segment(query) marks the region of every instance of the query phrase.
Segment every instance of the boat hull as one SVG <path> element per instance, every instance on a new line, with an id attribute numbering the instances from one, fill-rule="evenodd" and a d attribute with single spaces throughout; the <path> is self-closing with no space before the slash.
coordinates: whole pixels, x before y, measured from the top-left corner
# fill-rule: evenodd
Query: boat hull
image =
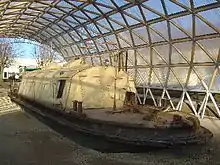
<path id="1" fill-rule="evenodd" d="M 9 95 L 11 98 L 11 100 L 29 110 L 47 119 L 49 119 L 74 130 L 94 136 L 100 137 L 108 141 L 139 147 L 153 147 L 157 148 L 170 147 L 180 145 L 195 144 L 199 144 L 208 142 L 213 135 L 207 128 L 201 127 L 195 131 L 191 129 L 181 129 L 169 128 L 165 129 L 149 128 L 138 127 L 138 125 L 124 124 L 119 123 L 115 122 L 109 122 L 100 120 L 96 120 L 89 118 L 84 114 L 80 114 L 76 112 L 71 113 L 59 110 L 60 109 L 46 107 L 41 104 L 27 99 L 28 98 L 17 97 L 13 95 Z"/>

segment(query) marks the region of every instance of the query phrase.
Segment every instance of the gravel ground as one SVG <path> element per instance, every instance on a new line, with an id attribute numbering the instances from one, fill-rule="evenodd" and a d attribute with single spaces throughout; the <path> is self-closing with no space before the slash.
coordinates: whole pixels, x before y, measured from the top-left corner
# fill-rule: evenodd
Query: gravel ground
<path id="1" fill-rule="evenodd" d="M 202 146 L 187 146 L 173 149 L 151 150 L 144 153 L 105 153 L 84 147 L 54 131 L 49 127 L 23 111 L 1 114 L 0 119 L 0 165 L 24 165 L 28 164 L 33 165 L 101 165 L 139 165 L 146 164 L 150 165 L 157 164 L 174 164 L 172 165 L 181 164 L 220 164 L 220 158 L 218 154 L 220 152 L 219 133 L 220 121 L 207 119 L 202 122 L 214 132 L 215 136 L 209 144 Z M 87 143 L 97 144 L 98 139 L 94 139 Z"/>

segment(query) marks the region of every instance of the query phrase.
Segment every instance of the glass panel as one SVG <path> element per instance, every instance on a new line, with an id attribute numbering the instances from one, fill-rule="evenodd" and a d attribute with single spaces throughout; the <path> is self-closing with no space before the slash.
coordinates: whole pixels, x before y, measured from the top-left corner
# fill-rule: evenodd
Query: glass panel
<path id="1" fill-rule="evenodd" d="M 214 3 L 217 1 L 215 0 L 202 0 L 204 1 L 196 0 L 192 0 L 194 1 L 194 5 L 195 7 L 204 6 L 208 4 Z"/>
<path id="2" fill-rule="evenodd" d="M 96 0 L 97 3 L 100 3 L 106 5 L 104 6 L 115 7 L 113 3 L 109 0 L 108 1 L 104 0 Z"/>
<path id="3" fill-rule="evenodd" d="M 124 48 L 125 47 L 130 47 L 130 43 L 129 45 L 128 42 L 124 39 L 123 39 L 120 37 L 118 37 L 119 43 L 120 43 L 120 47 Z"/>
<path id="4" fill-rule="evenodd" d="M 57 7 L 61 7 L 63 9 L 67 12 L 68 12 L 73 9 L 73 6 L 68 3 L 64 1 L 59 1 L 59 4 L 58 2 Z"/>
<path id="5" fill-rule="evenodd" d="M 124 11 L 131 15 L 134 15 L 132 16 L 139 18 L 137 19 L 143 20 L 143 18 L 138 7 L 136 6 L 129 8 Z"/>
<path id="6" fill-rule="evenodd" d="M 168 40 L 169 38 L 168 37 L 168 33 L 167 22 L 165 21 L 161 21 L 163 22 L 159 22 L 151 25 L 152 28 L 158 32 L 160 32 L 163 36 L 164 37 Z"/>
<path id="7" fill-rule="evenodd" d="M 129 3 L 128 2 L 124 0 L 116 0 L 115 3 L 120 7 L 125 5 Z"/>
<path id="8" fill-rule="evenodd" d="M 76 41 L 80 41 L 81 39 L 79 35 L 74 31 L 71 31 L 70 34 L 72 38 Z"/>
<path id="9" fill-rule="evenodd" d="M 74 15 L 78 16 L 83 19 L 88 19 L 86 15 L 82 12 L 80 11 L 78 11 L 73 14 Z M 78 18 L 78 17 L 77 16 L 77 18 Z"/>
<path id="10" fill-rule="evenodd" d="M 220 9 L 219 8 L 213 9 L 197 13 L 200 15 L 204 18 L 209 22 L 215 26 L 218 30 L 220 30 L 219 27 L 220 12 Z"/>
<path id="11" fill-rule="evenodd" d="M 71 16 L 69 16 L 64 19 L 72 26 L 78 25 L 79 23 Z"/>
<path id="12" fill-rule="evenodd" d="M 191 56 L 192 42 L 185 42 L 181 43 L 174 44 L 174 45 L 177 49 L 177 50 L 181 52 L 182 54 L 188 61 L 189 63 L 191 60 Z"/>
<path id="13" fill-rule="evenodd" d="M 155 72 L 156 71 L 152 72 L 152 74 L 150 78 L 152 88 L 153 87 L 161 87 L 162 86 L 160 82 L 155 73 Z"/>
<path id="14" fill-rule="evenodd" d="M 70 57 L 74 56 L 74 54 L 71 48 L 72 47 L 66 47 L 65 49 Z"/>
<path id="15" fill-rule="evenodd" d="M 135 50 L 128 50 L 128 66 L 134 66 L 135 64 L 134 51 Z"/>
<path id="16" fill-rule="evenodd" d="M 142 58 L 144 58 L 143 62 L 144 61 L 146 61 L 147 64 L 150 64 L 150 60 L 151 62 L 150 57 L 150 48 L 139 48 L 141 49 L 137 49 L 137 52 L 141 54 Z"/>
<path id="17" fill-rule="evenodd" d="M 181 17 L 172 19 L 172 21 L 173 21 L 183 29 L 190 34 L 192 34 L 192 15 L 188 15 Z"/>
<path id="18" fill-rule="evenodd" d="M 63 36 L 68 43 L 71 43 L 75 41 L 69 36 L 71 35 L 68 34 L 64 34 Z"/>
<path id="19" fill-rule="evenodd" d="M 149 42 L 149 37 L 145 26 L 143 27 L 137 28 L 132 30 L 135 34 L 132 35 L 137 37 L 134 37 L 134 39 L 137 38 L 142 38 L 140 39 L 143 40 L 147 43 Z M 135 42 L 134 40 L 135 44 L 139 45 L 137 44 L 139 44 L 137 39 L 136 40 Z M 138 35 L 135 35 L 136 34 Z"/>
<path id="20" fill-rule="evenodd" d="M 99 9 L 100 7 L 100 9 L 103 13 L 107 13 L 113 10 L 107 6 L 102 6 L 98 4 L 96 4 Z M 107 0 L 107 2 L 108 2 L 108 1 Z"/>
<path id="21" fill-rule="evenodd" d="M 172 14 L 183 11 L 184 9 L 178 5 L 168 0 L 164 1 L 166 4 L 166 6 L 168 14 Z"/>
<path id="22" fill-rule="evenodd" d="M 85 29 L 86 28 L 81 27 L 77 29 L 77 30 L 79 34 L 83 39 L 87 39 L 89 36 Z"/>
<path id="23" fill-rule="evenodd" d="M 99 31 L 98 30 L 94 24 L 95 23 L 92 23 L 88 25 L 87 24 L 86 28 L 92 37 L 99 35 Z"/>
<path id="24" fill-rule="evenodd" d="M 155 46 L 154 48 L 156 49 L 157 53 L 159 53 L 160 56 L 163 57 L 164 60 L 168 63 L 169 63 L 169 45 L 163 45 L 159 46 Z"/>
<path id="25" fill-rule="evenodd" d="M 50 34 L 55 35 L 58 33 L 49 27 L 47 30 Z"/>
<path id="26" fill-rule="evenodd" d="M 203 35 L 213 33 L 217 32 L 215 31 L 209 26 L 201 20 L 200 19 L 196 17 L 196 35 Z"/>
<path id="27" fill-rule="evenodd" d="M 114 30 L 117 30 L 122 28 L 124 27 L 115 22 L 109 19 L 110 22 Z"/>
<path id="28" fill-rule="evenodd" d="M 81 54 L 78 47 L 76 45 L 72 45 L 74 46 L 71 46 L 73 50 L 76 55 L 81 55 Z"/>
<path id="29" fill-rule="evenodd" d="M 100 30 L 102 33 L 106 33 L 109 32 L 110 29 L 112 28 L 110 26 L 108 22 L 105 18 L 98 21 L 97 21 L 98 22 L 98 26 Z M 99 25 L 99 24 L 101 24 Z M 100 25 L 102 25 L 100 26 Z"/>
<path id="30" fill-rule="evenodd" d="M 51 28 L 57 32 L 57 33 L 61 33 L 63 31 L 60 27 L 55 24 L 52 24 Z"/>
<path id="31" fill-rule="evenodd" d="M 167 86 L 170 88 L 174 88 L 181 89 L 181 86 L 179 82 L 175 76 L 172 71 L 170 71 L 169 76 L 168 83 L 167 81 Z"/>
<path id="32" fill-rule="evenodd" d="M 68 1 L 68 2 L 77 6 L 79 6 L 83 4 L 83 2 L 77 1 Z"/>
<path id="33" fill-rule="evenodd" d="M 91 13 L 91 12 L 84 11 L 88 16 L 89 17 L 92 19 L 93 19 L 99 16 L 99 15 Z"/>
<path id="34" fill-rule="evenodd" d="M 168 68 L 167 67 L 163 67 L 161 68 L 154 68 L 155 73 L 158 77 L 158 79 L 159 79 L 161 83 L 165 85 L 167 77 Z"/>
<path id="35" fill-rule="evenodd" d="M 124 16 L 129 26 L 130 25 L 134 25 L 140 23 L 140 22 L 135 19 L 131 17 L 126 15 L 125 13 Z"/>
<path id="36" fill-rule="evenodd" d="M 157 42 L 164 41 L 166 40 L 163 38 L 161 38 L 163 37 L 158 34 L 160 32 L 155 31 L 157 32 L 153 31 L 155 30 L 149 29 L 150 35 L 152 42 Z"/>
<path id="37" fill-rule="evenodd" d="M 187 88 L 191 90 L 204 90 L 204 88 L 201 82 L 198 77 L 194 71 L 192 71 L 190 75 L 189 84 L 188 82 Z"/>
<path id="38" fill-rule="evenodd" d="M 162 14 L 164 14 L 163 5 L 162 7 L 161 0 L 149 0 L 143 3 L 144 4 L 147 6 L 148 6 L 153 9 Z"/>
<path id="39" fill-rule="evenodd" d="M 215 69 L 215 66 L 195 66 L 195 69 L 196 71 L 205 83 L 208 87 L 209 86 L 211 79 Z"/>
<path id="40" fill-rule="evenodd" d="M 87 6 L 83 9 L 85 9 L 91 11 L 93 13 L 101 14 L 100 13 L 96 8 L 95 8 L 93 4 L 91 4 Z"/>
<path id="41" fill-rule="evenodd" d="M 178 2 L 186 6 L 187 7 L 191 7 L 190 2 L 189 0 L 178 0 Z"/>
<path id="42" fill-rule="evenodd" d="M 216 60 L 217 61 L 218 54 L 219 52 L 219 48 L 220 38 L 215 38 L 211 39 L 201 40 L 199 41 L 207 51 L 211 54 L 212 58 Z"/>
<path id="43" fill-rule="evenodd" d="M 116 39 L 115 35 L 109 35 L 111 36 L 106 36 L 105 39 L 106 39 L 106 43 L 109 47 L 110 50 L 114 49 L 118 49 L 119 45 L 118 47 L 118 43 Z"/>
<path id="44" fill-rule="evenodd" d="M 179 29 L 174 25 L 171 23 L 170 22 L 171 36 L 172 39 L 184 38 L 188 37 L 184 32 Z"/>
<path id="45" fill-rule="evenodd" d="M 165 64 L 164 60 L 159 56 L 155 49 L 154 49 L 152 53 L 152 59 L 153 65 L 161 64 Z"/>
<path id="46" fill-rule="evenodd" d="M 146 20 L 150 20 L 155 19 L 161 16 L 159 16 L 159 15 L 149 10 L 144 7 L 142 7 L 143 12 L 146 19 Z"/>
<path id="47" fill-rule="evenodd" d="M 97 48 L 98 46 L 99 51 L 106 51 L 107 49 L 107 47 L 105 43 L 103 38 L 100 38 L 96 40 Z"/>
<path id="48" fill-rule="evenodd" d="M 148 68 L 140 68 L 139 70 L 138 68 L 136 81 L 137 85 L 141 86 L 145 86 L 148 85 L 149 70 L 151 69 Z"/>
<path id="49" fill-rule="evenodd" d="M 126 23 L 125 23 L 123 18 L 120 13 L 117 13 L 112 15 L 109 17 L 115 20 L 115 21 L 120 23 L 124 25 L 126 25 Z"/>
<path id="50" fill-rule="evenodd" d="M 57 38 L 59 42 L 63 45 L 66 45 L 66 41 L 64 40 L 62 36 L 60 36 Z"/>
<path id="51" fill-rule="evenodd" d="M 211 90 L 219 92 L 220 88 L 220 72 L 218 71 L 213 83 L 212 88 L 211 86 Z"/>
<path id="52" fill-rule="evenodd" d="M 123 42 L 127 42 L 124 44 L 127 46 L 123 46 L 121 47 L 131 46 L 132 45 L 132 41 L 130 36 L 130 32 L 129 31 L 125 31 L 120 33 L 117 35 L 121 37 L 119 37 L 118 37 L 120 40 L 121 43 L 121 39 L 120 38 L 121 38 L 125 41 Z"/>
<path id="53" fill-rule="evenodd" d="M 134 44 L 137 45 L 142 45 L 147 43 L 144 41 L 142 40 L 144 39 L 142 39 L 133 33 L 132 34 L 134 40 Z"/>
<path id="54" fill-rule="evenodd" d="M 197 63 L 212 62 L 212 61 L 206 53 L 196 44 L 195 51 L 194 62 Z"/>
<path id="55" fill-rule="evenodd" d="M 177 77 L 182 85 L 184 86 L 186 82 L 188 73 L 189 67 L 174 67 L 172 68 Z M 170 86 L 172 84 L 171 82 Z"/>
<path id="56" fill-rule="evenodd" d="M 53 21 L 57 19 L 58 18 L 50 14 L 46 13 L 41 17 L 43 17 L 50 20 L 51 21 Z"/>
<path id="57" fill-rule="evenodd" d="M 174 64 L 178 64 L 187 63 L 187 60 L 183 57 L 185 56 L 181 56 L 182 54 L 182 53 L 176 50 L 175 47 L 172 47 L 172 48 L 171 63 Z"/>

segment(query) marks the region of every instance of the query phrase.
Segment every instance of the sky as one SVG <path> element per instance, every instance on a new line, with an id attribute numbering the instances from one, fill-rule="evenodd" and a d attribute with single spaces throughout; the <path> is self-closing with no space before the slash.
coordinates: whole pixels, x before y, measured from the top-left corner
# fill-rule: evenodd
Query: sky
<path id="1" fill-rule="evenodd" d="M 33 59 L 34 57 L 36 46 L 32 44 L 22 43 L 14 43 L 13 46 L 16 51 L 17 52 L 19 57 L 22 58 L 29 58 Z"/>

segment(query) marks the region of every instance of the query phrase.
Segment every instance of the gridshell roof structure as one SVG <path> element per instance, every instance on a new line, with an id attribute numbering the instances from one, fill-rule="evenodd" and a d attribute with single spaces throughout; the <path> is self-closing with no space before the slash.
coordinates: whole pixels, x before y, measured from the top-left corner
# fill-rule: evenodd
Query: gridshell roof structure
<path id="1" fill-rule="evenodd" d="M 139 101 L 144 103 L 149 96 L 153 100 L 155 105 L 161 104 L 156 101 L 151 89 L 158 88 L 162 90 L 161 98 L 166 97 L 169 99 L 171 106 L 175 109 L 181 109 L 183 102 L 187 101 L 194 113 L 203 117 L 207 106 L 211 102 L 220 116 L 219 106 L 213 94 L 220 93 L 220 72 L 219 68 L 220 56 L 220 0 L 0 0 L 0 35 L 4 37 L 20 37 L 36 41 L 43 44 L 52 44 L 54 49 L 58 52 L 62 54 L 65 59 L 69 60 L 76 56 L 83 56 L 86 61 L 96 65 L 103 65 L 104 60 L 108 59 L 112 63 L 112 53 L 122 51 L 124 55 L 128 57 L 128 71 L 130 75 L 134 77 L 136 81 L 136 85 L 143 88 L 143 99 L 138 96 Z M 189 93 L 191 91 L 200 92 L 204 93 L 199 109 L 196 108 Z M 183 92 L 176 105 L 169 94 L 170 90 L 177 90 Z"/>

